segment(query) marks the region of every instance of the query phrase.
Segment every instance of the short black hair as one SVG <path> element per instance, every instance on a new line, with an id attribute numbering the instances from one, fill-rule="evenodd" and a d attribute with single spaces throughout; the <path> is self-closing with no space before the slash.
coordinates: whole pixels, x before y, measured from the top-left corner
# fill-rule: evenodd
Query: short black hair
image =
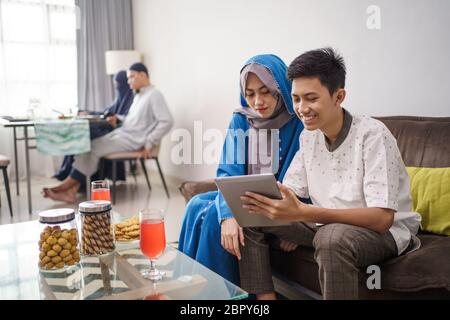
<path id="1" fill-rule="evenodd" d="M 306 77 L 317 77 L 323 86 L 326 86 L 331 96 L 335 92 L 340 88 L 345 88 L 346 69 L 343 57 L 338 54 L 330 47 L 324 48 L 308 51 L 297 57 L 290 65 L 287 71 L 287 78 L 292 81 L 297 78 Z"/>
<path id="2" fill-rule="evenodd" d="M 130 66 L 129 70 L 139 72 L 144 72 L 147 76 L 148 78 L 149 74 L 147 67 L 142 63 L 138 62 L 139 63 L 134 63 L 134 64 Z"/>

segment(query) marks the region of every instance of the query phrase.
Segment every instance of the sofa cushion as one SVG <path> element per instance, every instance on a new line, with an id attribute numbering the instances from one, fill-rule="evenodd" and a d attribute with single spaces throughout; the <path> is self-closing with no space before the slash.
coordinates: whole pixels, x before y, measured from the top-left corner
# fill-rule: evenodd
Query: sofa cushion
<path id="1" fill-rule="evenodd" d="M 438 234 L 450 236 L 450 168 L 420 168 L 408 167 L 407 170 L 410 177 L 411 193 L 413 201 L 413 210 L 421 214 L 422 218 L 421 229 Z"/>
<path id="2" fill-rule="evenodd" d="M 450 135 L 450 117 L 424 117 L 402 116 L 391 116 L 389 117 L 375 117 L 379 120 L 384 123 L 395 137 L 404 162 L 406 166 L 435 168 L 450 167 L 450 143 L 447 142 Z"/>
<path id="3" fill-rule="evenodd" d="M 432 288 L 444 288 L 450 292 L 450 237 L 423 234 L 419 236 L 421 243 L 421 248 L 415 251 L 388 261 L 382 265 L 382 284 L 386 288 L 397 291 L 415 291 Z"/>

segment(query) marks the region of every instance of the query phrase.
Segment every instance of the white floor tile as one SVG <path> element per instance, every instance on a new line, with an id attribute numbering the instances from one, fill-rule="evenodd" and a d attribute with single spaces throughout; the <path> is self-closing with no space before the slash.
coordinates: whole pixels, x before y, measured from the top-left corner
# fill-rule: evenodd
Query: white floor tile
<path id="1" fill-rule="evenodd" d="M 127 181 L 119 183 L 117 187 L 117 200 L 113 210 L 126 217 L 137 215 L 140 209 L 156 207 L 166 210 L 166 237 L 168 242 L 178 241 L 178 238 L 184 213 L 185 203 L 184 199 L 177 188 L 181 181 L 171 177 L 165 176 L 168 185 L 171 198 L 167 199 L 158 171 L 148 170 L 153 191 L 149 192 L 143 173 L 138 174 L 136 183 L 132 176 L 127 176 Z M 10 187 L 12 195 L 13 212 L 14 216 L 10 217 L 6 194 L 3 183 L 3 179 L 0 179 L 0 195 L 1 199 L 0 218 L 0 224 L 5 224 L 14 223 L 38 219 L 38 213 L 41 211 L 56 208 L 65 208 L 67 207 L 77 209 L 78 204 L 74 205 L 70 205 L 44 198 L 40 193 L 43 187 L 56 186 L 59 182 L 54 179 L 37 178 L 32 177 L 32 193 L 33 215 L 28 214 L 26 186 L 26 181 L 20 181 L 20 195 L 16 196 L 16 188 L 15 181 L 10 181 Z M 86 194 L 79 194 L 78 199 L 78 203 L 86 200 Z"/>

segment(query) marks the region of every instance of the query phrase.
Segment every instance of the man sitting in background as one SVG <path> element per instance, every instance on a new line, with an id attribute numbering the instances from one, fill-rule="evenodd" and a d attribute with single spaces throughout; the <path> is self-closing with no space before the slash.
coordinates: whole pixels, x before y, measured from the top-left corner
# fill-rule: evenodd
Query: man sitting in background
<path id="1" fill-rule="evenodd" d="M 90 176 L 97 171 L 99 162 L 102 157 L 112 153 L 118 152 L 135 151 L 143 148 L 142 154 L 146 159 L 150 156 L 151 150 L 159 145 L 164 135 L 167 134 L 173 125 L 173 118 L 171 113 L 161 92 L 151 84 L 147 68 L 141 63 L 136 63 L 129 68 L 128 75 L 128 82 L 130 86 L 136 93 L 128 114 L 123 120 L 122 126 L 108 134 L 92 141 L 90 153 L 76 156 L 73 164 L 73 168 L 70 175 L 63 183 L 56 187 L 52 188 L 44 188 L 44 196 L 48 197 L 52 199 L 72 203 L 76 201 L 76 194 L 80 187 L 81 183 L 85 181 L 86 174 Z M 115 115 L 108 119 L 112 126 L 116 126 L 119 117 Z"/>
<path id="2" fill-rule="evenodd" d="M 78 115 L 102 115 L 109 120 L 106 124 L 90 123 L 90 136 L 91 140 L 98 138 L 107 134 L 117 128 L 117 124 L 111 125 L 109 122 L 117 122 L 110 117 L 117 115 L 118 116 L 125 116 L 127 115 L 133 101 L 134 94 L 129 85 L 126 71 L 122 70 L 117 73 L 114 77 L 114 82 L 116 90 L 116 97 L 112 105 L 107 108 L 102 112 L 92 112 L 80 111 Z M 66 155 L 64 158 L 60 168 L 54 177 L 60 181 L 64 180 L 68 177 L 72 170 L 72 164 L 74 160 L 74 155 Z M 125 180 L 125 168 L 123 163 L 119 163 L 117 169 L 117 176 L 118 180 Z M 109 164 L 103 171 L 108 173 L 111 169 Z M 104 177 L 97 176 L 94 180 L 103 179 Z"/>

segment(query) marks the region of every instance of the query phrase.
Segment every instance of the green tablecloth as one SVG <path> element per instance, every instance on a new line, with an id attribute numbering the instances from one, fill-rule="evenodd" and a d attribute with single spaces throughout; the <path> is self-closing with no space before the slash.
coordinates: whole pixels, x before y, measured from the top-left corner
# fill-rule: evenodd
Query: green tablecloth
<path id="1" fill-rule="evenodd" d="M 83 154 L 90 151 L 91 147 L 89 125 L 89 121 L 84 119 L 68 119 L 60 120 L 54 119 L 56 120 L 40 120 L 35 122 L 35 126 L 37 146 L 38 151 L 41 153 L 54 156 Z"/>

